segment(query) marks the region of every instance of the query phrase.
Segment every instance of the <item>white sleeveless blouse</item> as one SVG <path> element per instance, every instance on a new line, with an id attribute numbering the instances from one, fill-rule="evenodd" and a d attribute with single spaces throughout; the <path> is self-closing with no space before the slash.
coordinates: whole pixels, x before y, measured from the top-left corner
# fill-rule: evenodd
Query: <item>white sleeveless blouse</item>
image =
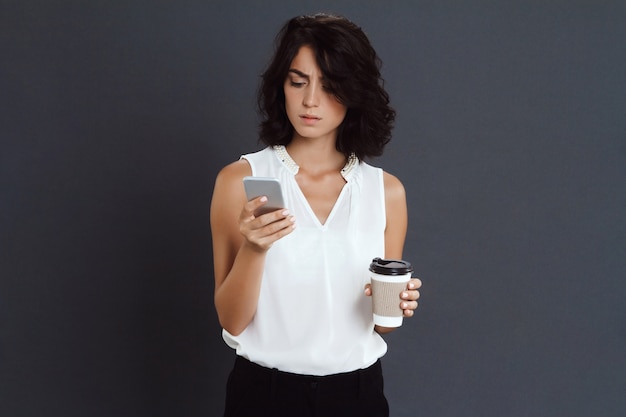
<path id="1" fill-rule="evenodd" d="M 249 162 L 254 176 L 277 177 L 282 183 L 286 206 L 296 218 L 296 229 L 289 235 L 274 243 L 267 253 L 257 310 L 253 320 L 240 335 L 234 336 L 223 329 L 223 339 L 237 354 L 263 366 L 293 373 L 319 376 L 352 371 L 370 366 L 386 353 L 387 347 L 382 337 L 375 332 L 372 317 L 371 299 L 363 294 L 365 284 L 369 282 L 369 265 L 374 257 L 384 257 L 385 206 L 384 197 L 383 171 L 354 158 L 350 160 L 342 172 L 346 183 L 325 223 L 321 224 L 309 205 L 295 179 L 298 167 L 283 147 L 280 146 L 241 156 Z"/>

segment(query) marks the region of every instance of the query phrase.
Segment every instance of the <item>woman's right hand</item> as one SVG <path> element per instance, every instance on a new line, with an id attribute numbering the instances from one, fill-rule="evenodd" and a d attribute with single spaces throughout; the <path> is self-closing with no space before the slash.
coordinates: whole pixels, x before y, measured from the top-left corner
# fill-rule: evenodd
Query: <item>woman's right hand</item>
<path id="1" fill-rule="evenodd" d="M 258 252 L 266 252 L 276 241 L 292 232 L 295 228 L 295 217 L 289 213 L 288 209 L 280 209 L 255 217 L 254 212 L 265 204 L 268 199 L 264 196 L 260 196 L 247 202 L 242 209 L 239 219 L 239 231 L 244 237 L 244 244 Z"/>

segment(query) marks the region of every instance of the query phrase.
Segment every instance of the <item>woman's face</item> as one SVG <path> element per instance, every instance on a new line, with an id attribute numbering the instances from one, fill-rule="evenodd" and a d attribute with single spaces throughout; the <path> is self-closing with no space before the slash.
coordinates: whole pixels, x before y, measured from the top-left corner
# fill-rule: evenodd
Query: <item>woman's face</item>
<path id="1" fill-rule="evenodd" d="M 302 46 L 293 60 L 284 84 L 285 103 L 287 115 L 295 130 L 294 138 L 324 138 L 335 142 L 337 134 L 337 129 L 344 119 L 347 109 L 335 96 L 326 90 L 324 77 L 317 63 L 313 50 L 307 46 Z"/>

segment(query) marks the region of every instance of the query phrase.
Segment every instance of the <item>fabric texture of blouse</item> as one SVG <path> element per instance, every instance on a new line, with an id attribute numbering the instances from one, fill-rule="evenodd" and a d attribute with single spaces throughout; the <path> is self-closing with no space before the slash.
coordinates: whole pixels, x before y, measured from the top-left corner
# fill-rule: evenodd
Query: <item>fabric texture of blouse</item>
<path id="1" fill-rule="evenodd" d="M 279 178 L 282 185 L 286 207 L 296 218 L 296 227 L 293 232 L 274 243 L 267 253 L 257 309 L 253 319 L 241 334 L 234 336 L 223 329 L 223 339 L 238 354 L 257 364 L 287 372 L 309 375 L 327 375 L 352 371 L 370 366 L 386 353 L 387 345 L 379 334 L 374 331 L 371 298 L 364 295 L 364 287 L 369 281 L 369 265 L 374 257 L 384 257 L 385 202 L 382 170 L 352 157 L 341 172 L 346 182 L 327 220 L 322 224 L 312 210 L 295 179 L 299 168 L 281 145 L 242 156 L 249 162 L 254 176 Z"/>

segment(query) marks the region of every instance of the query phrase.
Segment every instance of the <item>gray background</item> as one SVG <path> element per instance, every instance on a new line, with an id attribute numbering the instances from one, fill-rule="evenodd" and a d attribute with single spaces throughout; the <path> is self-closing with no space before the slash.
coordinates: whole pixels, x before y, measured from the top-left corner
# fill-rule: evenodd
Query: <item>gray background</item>
<path id="1" fill-rule="evenodd" d="M 384 156 L 372 162 L 402 178 L 408 193 L 410 224 L 405 253 L 424 282 L 419 313 L 388 339 L 390 349 L 383 362 L 392 416 L 626 416 L 625 190 L 626 180 L 626 7 L 624 1 L 298 1 L 26 1 L 0 1 L 0 416 L 220 416 L 225 383 L 234 354 L 223 344 L 212 302 L 213 284 L 208 208 L 215 176 L 220 167 L 257 148 L 254 98 L 261 70 L 269 58 L 274 34 L 285 20 L 297 14 L 326 11 L 344 14 L 363 27 L 384 61 L 383 74 L 398 115 L 394 137 Z"/>

